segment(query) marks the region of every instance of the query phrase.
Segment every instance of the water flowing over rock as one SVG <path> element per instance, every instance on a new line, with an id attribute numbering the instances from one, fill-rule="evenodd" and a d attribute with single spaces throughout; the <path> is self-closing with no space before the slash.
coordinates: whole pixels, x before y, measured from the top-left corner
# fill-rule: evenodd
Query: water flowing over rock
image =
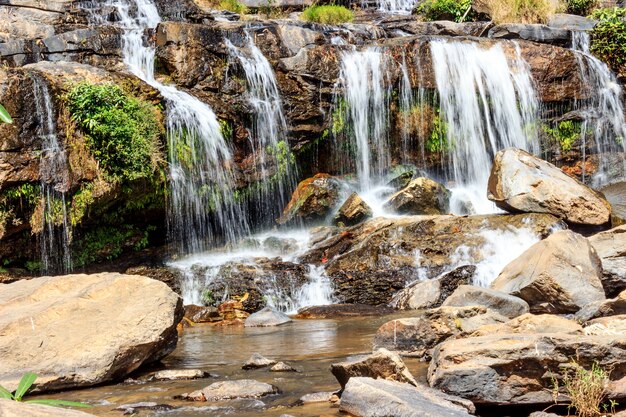
<path id="1" fill-rule="evenodd" d="M 330 369 L 332 374 L 336 377 L 343 390 L 351 378 L 356 377 L 367 377 L 375 379 L 382 379 L 396 381 L 413 385 L 418 385 L 414 377 L 413 377 L 400 357 L 396 353 L 388 351 L 387 349 L 382 348 L 377 350 L 372 354 L 365 357 L 338 363 L 332 364 Z"/>
<path id="2" fill-rule="evenodd" d="M 591 336 L 570 335 L 554 333 L 552 334 L 501 334 L 446 341 L 437 347 L 434 351 L 428 374 L 428 380 L 431 387 L 441 389 L 450 394 L 461 396 L 478 404 L 505 405 L 547 404 L 553 402 L 550 375 L 547 371 L 557 372 L 575 357 L 577 362 L 588 370 L 594 361 L 603 369 L 612 369 L 610 377 L 611 381 L 618 381 L 626 375 L 626 364 L 622 361 L 626 350 L 626 341 L 623 337 Z M 609 387 L 608 398 L 619 398 L 612 394 Z"/>
<path id="3" fill-rule="evenodd" d="M 340 190 L 340 184 L 338 180 L 327 174 L 317 174 L 313 177 L 305 180 L 299 183 L 281 217 L 278 221 L 279 224 L 296 223 L 300 222 L 305 223 L 321 222 L 327 218 L 338 203 Z"/>
<path id="4" fill-rule="evenodd" d="M 402 310 L 409 309 L 414 310 L 439 307 L 458 287 L 470 283 L 477 267 L 471 265 L 469 266 L 462 266 L 437 278 L 417 281 L 396 294 L 390 302 L 390 306 Z"/>
<path id="5" fill-rule="evenodd" d="M 336 225 L 342 224 L 345 226 L 352 226 L 372 217 L 372 209 L 362 199 L 357 193 L 352 193 L 339 209 L 339 210 L 333 219 L 333 223 Z"/>
<path id="6" fill-rule="evenodd" d="M 414 386 L 393 381 L 377 380 L 369 378 L 357 377 L 350 379 L 342 395 L 340 410 L 359 417 L 393 416 L 404 417 L 455 417 L 470 416 L 468 406 L 473 413 L 473 405 L 462 399 L 438 392 L 424 389 L 420 386 Z"/>
<path id="7" fill-rule="evenodd" d="M 610 230 L 596 234 L 590 237 L 589 241 L 597 253 L 601 260 L 602 266 L 602 282 L 607 296 L 613 296 L 626 289 L 626 226 L 621 226 Z"/>
<path id="8" fill-rule="evenodd" d="M 518 149 L 506 149 L 496 154 L 489 181 L 489 199 L 505 210 L 526 212 L 549 213 L 574 224 L 591 225 L 603 225 L 609 221 L 611 210 L 610 204 L 605 200 L 603 196 L 567 175 L 553 165 Z"/>
<path id="9" fill-rule="evenodd" d="M 469 285 L 461 285 L 443 302 L 442 306 L 446 307 L 462 307 L 474 305 L 481 305 L 502 315 L 509 318 L 513 318 L 529 312 L 529 308 L 528 303 L 521 299 L 501 292 L 486 288 L 482 288 Z"/>
<path id="10" fill-rule="evenodd" d="M 438 183 L 427 178 L 417 178 L 409 183 L 406 187 L 390 197 L 385 207 L 399 214 L 418 215 L 422 214 L 426 215 L 445 214 L 449 213 L 450 203 L 450 191 Z"/>
<path id="11" fill-rule="evenodd" d="M 491 286 L 493 289 L 513 295 L 526 301 L 530 306 L 530 311 L 534 313 L 574 313 L 591 303 L 605 299 L 605 293 L 601 283 L 602 271 L 600 259 L 587 239 L 571 231 L 558 231 L 542 241 L 535 244 L 514 261 L 507 265 Z M 529 265 L 534 266 L 530 270 Z"/>
<path id="12" fill-rule="evenodd" d="M 45 405 L 31 404 L 4 399 L 0 399 L 0 412 L 3 417 L 22 417 L 26 416 L 33 417 L 94 417 L 94 415 L 82 411 L 62 408 Z"/>
<path id="13" fill-rule="evenodd" d="M 108 273 L 90 275 L 71 275 L 56 277 L 46 277 L 0 285 L 0 308 L 1 312 L 0 328 L 5 335 L 0 342 L 0 351 L 3 359 L 0 365 L 0 384 L 12 391 L 25 371 L 38 373 L 37 389 L 42 391 L 89 386 L 122 378 L 143 364 L 158 360 L 172 351 L 176 345 L 177 337 L 176 326 L 182 318 L 183 311 L 181 299 L 163 283 L 143 277 Z M 75 321 L 79 316 L 82 324 L 77 329 Z"/>
<path id="14" fill-rule="evenodd" d="M 412 318 L 397 319 L 386 323 L 379 328 L 374 338 L 374 349 L 383 348 L 400 352 L 404 355 L 422 358 L 429 358 L 431 350 L 438 344 L 451 337 L 471 333 L 483 325 L 507 322 L 507 318 L 482 306 L 471 306 L 469 307 L 440 307 L 436 309 L 428 310 L 416 317 Z"/>

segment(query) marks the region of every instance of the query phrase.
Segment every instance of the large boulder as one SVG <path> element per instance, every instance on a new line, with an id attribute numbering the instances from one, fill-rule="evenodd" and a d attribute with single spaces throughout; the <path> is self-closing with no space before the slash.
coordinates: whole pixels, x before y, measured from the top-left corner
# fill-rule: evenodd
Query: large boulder
<path id="1" fill-rule="evenodd" d="M 527 313 L 504 323 L 493 324 L 482 326 L 471 334 L 472 337 L 503 334 L 515 334 L 519 333 L 528 334 L 553 333 L 583 334 L 583 327 L 577 322 L 561 316 L 545 314 L 539 315 L 535 315 Z"/>
<path id="2" fill-rule="evenodd" d="M 378 330 L 374 338 L 374 349 L 383 348 L 399 352 L 403 355 L 429 359 L 431 350 L 438 344 L 451 337 L 472 333 L 481 326 L 507 322 L 507 318 L 489 310 L 482 306 L 472 306 L 470 307 L 442 307 L 426 311 L 418 317 L 398 319 L 383 324 Z"/>
<path id="3" fill-rule="evenodd" d="M 384 207 L 397 213 L 402 214 L 420 215 L 424 214 L 428 215 L 447 214 L 449 210 L 450 191 L 440 184 L 428 178 L 421 177 L 413 180 L 403 189 L 392 195 L 386 203 Z"/>
<path id="4" fill-rule="evenodd" d="M 338 180 L 327 174 L 318 173 L 313 177 L 306 179 L 299 183 L 283 213 L 278 222 L 280 224 L 289 224 L 301 222 L 306 224 L 324 221 L 338 204 L 340 195 L 340 184 Z"/>
<path id="5" fill-rule="evenodd" d="M 287 315 L 271 307 L 267 307 L 257 312 L 252 314 L 246 319 L 244 323 L 245 327 L 264 327 L 277 326 L 288 323 L 292 321 Z"/>
<path id="6" fill-rule="evenodd" d="M 200 390 L 195 391 L 188 394 L 186 393 L 181 395 L 182 399 L 197 401 L 216 401 L 232 399 L 247 398 L 257 398 L 273 394 L 276 394 L 280 392 L 276 386 L 254 380 L 232 380 L 216 382 Z"/>
<path id="7" fill-rule="evenodd" d="M 452 307 L 462 307 L 476 305 L 481 305 L 506 317 L 513 318 L 529 312 L 529 305 L 523 300 L 517 297 L 504 293 L 490 289 L 467 285 L 461 285 L 448 297 L 442 305 Z"/>
<path id="8" fill-rule="evenodd" d="M 493 289 L 513 295 L 526 301 L 530 306 L 530 311 L 534 313 L 574 313 L 590 303 L 605 300 L 605 294 L 601 282 L 602 272 L 601 263 L 595 251 L 586 238 L 569 230 L 556 232 L 547 238 L 535 244 L 515 260 L 505 267 L 498 277 L 491 285 Z"/>
<path id="9" fill-rule="evenodd" d="M 558 45 L 568 47 L 571 43 L 572 35 L 570 30 L 562 28 L 552 27 L 540 24 L 505 23 L 496 26 L 490 29 L 488 33 L 488 37 L 496 39 L 520 39 L 543 43 Z"/>
<path id="10" fill-rule="evenodd" d="M 570 223 L 584 225 L 603 225 L 610 220 L 611 206 L 603 196 L 565 173 L 553 165 L 519 149 L 510 148 L 498 152 L 495 157 L 488 185 L 488 197 L 499 207 L 505 210 L 516 212 L 550 213 Z"/>
<path id="11" fill-rule="evenodd" d="M 94 417 L 94 415 L 82 411 L 37 404 L 31 404 L 4 399 L 0 399 L 0 416 L 5 417 Z"/>
<path id="12" fill-rule="evenodd" d="M 339 209 L 332 222 L 336 225 L 352 226 L 361 222 L 371 217 L 373 213 L 371 208 L 367 204 L 357 193 L 352 193 Z"/>
<path id="13" fill-rule="evenodd" d="M 619 381 L 626 376 L 626 339 L 623 335 L 611 337 L 605 336 L 588 336 L 561 334 L 497 334 L 492 335 L 447 341 L 441 344 L 434 350 L 433 359 L 429 367 L 428 380 L 431 386 L 473 401 L 478 404 L 503 405 L 528 404 L 545 404 L 553 402 L 552 393 L 554 373 L 559 373 L 569 365 L 573 359 L 588 370 L 595 361 L 602 369 L 611 370 L 610 377 L 611 381 Z M 619 397 L 609 386 L 608 396 L 614 398 Z"/>
<path id="14" fill-rule="evenodd" d="M 602 282 L 607 296 L 613 296 L 626 289 L 626 224 L 594 235 L 589 238 L 589 241 L 596 251 L 602 262 Z"/>
<path id="15" fill-rule="evenodd" d="M 368 377 L 376 379 L 385 379 L 417 385 L 416 381 L 402 360 L 397 354 L 386 349 L 382 348 L 370 355 L 343 362 L 332 364 L 330 369 L 332 374 L 336 377 L 343 390 L 351 377 Z"/>
<path id="16" fill-rule="evenodd" d="M 470 416 L 468 409 L 474 410 L 472 403 L 420 386 L 416 387 L 405 383 L 361 377 L 356 377 L 350 379 L 342 395 L 339 409 L 353 416 L 362 417 L 378 417 L 382 416 L 405 417 L 457 417 Z"/>
<path id="17" fill-rule="evenodd" d="M 182 300 L 165 284 L 145 277 L 108 273 L 88 275 L 73 275 L 39 278 L 0 285 L 0 355 L 0 384 L 10 390 L 15 389 L 23 373 L 29 371 L 39 374 L 35 387 L 40 391 L 89 386 L 122 378 L 143 364 L 159 360 L 175 348 L 177 340 L 176 326 L 183 317 Z"/>
<path id="18" fill-rule="evenodd" d="M 472 265 L 466 265 L 455 269 L 434 279 L 417 281 L 401 291 L 394 296 L 390 304 L 394 308 L 402 310 L 415 310 L 439 307 L 459 286 L 470 283 L 474 274 L 476 267 Z"/>

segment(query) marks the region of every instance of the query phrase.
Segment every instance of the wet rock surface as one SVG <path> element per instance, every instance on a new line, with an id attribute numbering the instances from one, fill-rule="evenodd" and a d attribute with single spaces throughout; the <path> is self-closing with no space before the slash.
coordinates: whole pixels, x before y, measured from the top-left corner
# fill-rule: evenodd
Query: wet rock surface
<path id="1" fill-rule="evenodd" d="M 159 381 L 178 380 L 187 380 L 203 378 L 211 376 L 208 372 L 202 370 L 196 369 L 170 369 L 166 370 L 159 371 L 153 374 L 150 379 Z"/>
<path id="2" fill-rule="evenodd" d="M 306 307 L 299 310 L 296 317 L 299 319 L 330 319 L 334 318 L 339 319 L 345 317 L 381 316 L 392 313 L 394 309 L 384 306 L 375 306 L 360 304 L 331 304 L 333 305 Z"/>
<path id="3" fill-rule="evenodd" d="M 263 368 L 271 366 L 277 363 L 277 361 L 266 358 L 259 353 L 255 353 L 246 361 L 242 367 L 243 370 Z"/>
<path id="4" fill-rule="evenodd" d="M 305 180 L 299 183 L 281 217 L 278 221 L 279 224 L 295 223 L 311 223 L 320 222 L 326 219 L 338 204 L 340 185 L 338 180 L 327 174 L 317 174 L 313 177 Z"/>
<path id="5" fill-rule="evenodd" d="M 234 380 L 232 381 L 223 381 L 214 383 L 200 390 L 187 394 L 182 394 L 181 398 L 195 401 L 216 401 L 241 398 L 256 398 L 279 393 L 279 389 L 273 385 L 253 380 Z"/>
<path id="6" fill-rule="evenodd" d="M 337 225 L 352 226 L 372 217 L 372 210 L 362 199 L 357 193 L 352 193 L 339 209 L 338 212 L 333 219 L 333 224 Z"/>
<path id="7" fill-rule="evenodd" d="M 407 186 L 390 197 L 388 201 L 385 205 L 386 208 L 399 214 L 416 215 L 425 215 L 448 214 L 450 205 L 450 191 L 440 184 L 428 178 L 418 178 L 411 181 Z"/>

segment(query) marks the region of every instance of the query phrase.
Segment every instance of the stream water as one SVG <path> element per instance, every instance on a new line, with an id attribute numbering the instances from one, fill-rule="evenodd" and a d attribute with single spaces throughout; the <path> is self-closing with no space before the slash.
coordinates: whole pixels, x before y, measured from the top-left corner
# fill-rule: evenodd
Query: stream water
<path id="1" fill-rule="evenodd" d="M 216 327 L 205 324 L 185 329 L 174 352 L 163 360 L 163 366 L 167 369 L 201 369 L 220 376 L 200 380 L 111 385 L 44 396 L 87 402 L 95 407 L 88 411 L 99 416 L 121 416 L 122 412 L 112 410 L 120 405 L 145 401 L 169 404 L 180 408 L 165 412 L 145 411 L 138 415 L 143 417 L 162 416 L 185 417 L 197 417 L 201 415 L 250 417 L 255 416 L 278 416 L 288 414 L 298 417 L 311 416 L 333 416 L 341 414 L 329 403 L 323 403 L 300 406 L 293 406 L 301 396 L 312 393 L 336 391 L 340 388 L 336 380 L 329 371 L 330 364 L 344 360 L 351 356 L 370 353 L 373 336 L 380 325 L 387 321 L 403 315 L 381 317 L 366 317 L 335 320 L 298 320 L 275 328 L 246 328 L 239 326 Z M 190 402 L 172 399 L 176 395 L 202 388 L 214 382 L 226 380 L 253 379 L 275 385 L 282 390 L 281 394 L 253 400 L 234 400 L 211 403 Z M 254 353 L 259 353 L 269 358 L 288 363 L 300 372 L 273 373 L 265 369 L 243 371 L 240 366 Z M 424 382 L 427 364 L 408 358 L 405 362 L 415 377 Z M 141 375 L 133 375 L 140 380 Z"/>

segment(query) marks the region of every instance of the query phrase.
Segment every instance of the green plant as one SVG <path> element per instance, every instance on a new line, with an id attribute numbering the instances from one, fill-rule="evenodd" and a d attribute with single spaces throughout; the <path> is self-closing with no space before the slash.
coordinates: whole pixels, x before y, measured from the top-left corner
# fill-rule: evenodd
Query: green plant
<path id="1" fill-rule="evenodd" d="M 154 227 L 149 227 L 142 230 L 135 226 L 131 225 L 124 225 L 116 227 L 103 227 L 88 231 L 82 238 L 75 242 L 73 250 L 72 265 L 76 269 L 96 262 L 100 262 L 105 260 L 110 261 L 117 258 L 126 250 L 131 250 L 138 251 L 147 247 L 149 240 L 149 232 L 154 230 Z"/>
<path id="2" fill-rule="evenodd" d="M 53 406 L 64 406 L 88 408 L 90 405 L 79 402 L 61 400 L 49 399 L 23 400 L 24 396 L 32 386 L 38 377 L 37 374 L 30 372 L 26 372 L 21 379 L 16 390 L 13 393 L 0 385 L 0 398 L 21 402 L 23 401 L 29 403 Z"/>
<path id="3" fill-rule="evenodd" d="M 598 20 L 598 24 L 594 27 L 590 33 L 591 41 L 591 52 L 610 67 L 614 71 L 618 73 L 626 74 L 626 8 L 620 8 L 616 7 L 611 9 L 603 9 L 597 10 L 591 15 L 594 19 Z"/>
<path id="4" fill-rule="evenodd" d="M 87 136 L 86 142 L 89 149 L 111 180 L 131 180 L 151 176 L 159 162 L 160 146 L 159 139 L 163 129 L 159 123 L 157 109 L 150 104 L 127 94 L 119 87 L 113 84 L 94 85 L 87 83 L 80 83 L 72 88 L 66 97 L 71 117 Z"/>
<path id="5" fill-rule="evenodd" d="M 230 11 L 234 13 L 240 14 L 244 14 L 248 13 L 248 7 L 244 4 L 237 0 L 221 0 L 219 4 L 219 9 Z"/>
<path id="6" fill-rule="evenodd" d="M 429 136 L 426 141 L 425 146 L 427 150 L 431 153 L 439 153 L 448 151 L 450 147 L 447 136 L 447 124 L 441 117 L 438 111 L 433 118 L 433 124 L 431 132 Z"/>
<path id="7" fill-rule="evenodd" d="M 10 115 L 6 109 L 0 104 L 0 122 L 9 124 L 13 123 L 13 121 Z"/>
<path id="8" fill-rule="evenodd" d="M 302 13 L 301 18 L 306 21 L 324 24 L 329 24 L 333 25 L 350 22 L 354 19 L 354 13 L 350 10 L 343 6 L 335 5 L 313 5 L 306 8 Z"/>
<path id="9" fill-rule="evenodd" d="M 571 150 L 574 143 L 580 136 L 581 132 L 581 123 L 569 120 L 560 122 L 554 127 L 544 126 L 544 131 L 554 140 L 559 143 L 563 152 L 568 152 Z"/>
<path id="10" fill-rule="evenodd" d="M 497 24 L 504 23 L 545 23 L 550 16 L 566 9 L 561 0 L 474 0 L 478 5 L 487 10 L 493 22 Z"/>
<path id="11" fill-rule="evenodd" d="M 416 14 L 423 16 L 427 20 L 431 21 L 440 20 L 452 20 L 458 22 L 462 22 L 474 16 L 470 16 L 472 3 L 471 0 L 424 0 L 415 10 Z"/>
<path id="12" fill-rule="evenodd" d="M 201 300 L 204 306 L 213 306 L 216 302 L 212 291 L 207 289 L 202 292 L 201 296 Z"/>
<path id="13" fill-rule="evenodd" d="M 607 404 L 603 404 L 609 379 L 609 372 L 600 367 L 598 363 L 594 362 L 590 370 L 587 370 L 575 361 L 570 362 L 571 370 L 563 375 L 561 379 L 563 389 L 570 399 L 570 403 L 568 406 L 568 411 L 575 410 L 578 417 L 595 417 L 601 415 L 601 408 L 613 412 L 616 404 L 613 400 Z M 558 398 L 560 385 L 557 379 L 553 377 L 553 397 L 556 403 Z"/>
<path id="14" fill-rule="evenodd" d="M 336 136 L 344 131 L 346 124 L 346 116 L 348 109 L 348 104 L 346 100 L 342 98 L 339 98 L 333 109 L 332 114 L 332 123 L 331 130 L 333 135 Z"/>
<path id="15" fill-rule="evenodd" d="M 582 16 L 586 16 L 590 14 L 598 5 L 598 0 L 567 0 L 567 13 L 574 14 Z"/>

